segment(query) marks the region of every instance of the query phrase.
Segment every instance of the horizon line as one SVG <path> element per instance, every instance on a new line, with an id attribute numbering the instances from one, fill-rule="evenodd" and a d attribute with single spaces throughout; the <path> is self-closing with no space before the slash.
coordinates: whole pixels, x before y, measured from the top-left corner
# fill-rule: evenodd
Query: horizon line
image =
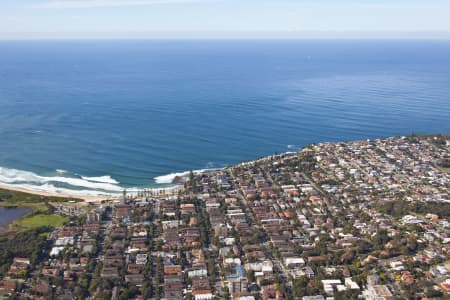
<path id="1" fill-rule="evenodd" d="M 46 32 L 0 33 L 0 40 L 4 41 L 25 40 L 450 40 L 450 30 L 448 31 L 400 31 L 396 32 L 374 31 L 327 31 L 295 32 L 282 32 L 278 31 L 270 32 L 228 32 L 224 31 L 220 32 L 196 31 L 184 32 L 180 31 L 154 32 L 99 32 L 91 34 L 72 32 L 68 33 Z"/>

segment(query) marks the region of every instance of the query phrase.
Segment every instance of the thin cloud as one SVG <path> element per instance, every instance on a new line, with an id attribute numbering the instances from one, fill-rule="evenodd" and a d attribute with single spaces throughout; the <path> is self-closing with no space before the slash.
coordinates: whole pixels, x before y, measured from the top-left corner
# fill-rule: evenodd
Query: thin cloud
<path id="1" fill-rule="evenodd" d="M 177 4 L 188 3 L 209 2 L 216 1 L 214 0 L 50 0 L 37 4 L 33 5 L 34 7 L 49 8 L 84 8 L 107 7 L 136 6 L 146 6 L 160 4 Z"/>

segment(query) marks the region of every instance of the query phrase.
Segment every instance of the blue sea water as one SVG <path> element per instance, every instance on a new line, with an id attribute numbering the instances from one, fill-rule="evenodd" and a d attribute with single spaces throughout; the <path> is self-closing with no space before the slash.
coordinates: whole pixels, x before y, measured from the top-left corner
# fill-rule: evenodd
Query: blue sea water
<path id="1" fill-rule="evenodd" d="M 125 187 L 154 187 L 171 181 L 169 174 L 193 169 L 216 168 L 278 152 L 293 151 L 306 144 L 318 142 L 363 139 L 415 133 L 450 133 L 450 41 L 192 41 L 2 41 L 0 45 L 0 183 L 56 192 L 75 190 L 81 193 L 118 192 Z"/>

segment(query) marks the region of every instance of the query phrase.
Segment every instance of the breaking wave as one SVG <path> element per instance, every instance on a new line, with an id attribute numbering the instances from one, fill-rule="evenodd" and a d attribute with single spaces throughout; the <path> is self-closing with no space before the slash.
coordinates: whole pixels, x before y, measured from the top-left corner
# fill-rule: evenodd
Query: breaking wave
<path id="1" fill-rule="evenodd" d="M 32 191 L 36 191 L 60 194 L 87 195 L 99 195 L 118 194 L 123 190 L 118 181 L 109 176 L 89 177 L 79 176 L 75 174 L 71 174 L 64 170 L 56 170 L 56 176 L 43 176 L 32 172 L 9 168 L 0 167 L 0 184 L 5 186 L 23 188 Z"/>
<path id="2" fill-rule="evenodd" d="M 86 177 L 82 176 L 81 178 L 85 180 L 93 182 L 106 183 L 115 184 L 119 184 L 119 182 L 110 176 L 108 175 L 104 175 L 106 176 L 92 177 Z"/>
<path id="3" fill-rule="evenodd" d="M 160 184 L 169 184 L 173 183 L 175 178 L 178 177 L 185 177 L 189 175 L 190 171 L 186 171 L 182 172 L 177 172 L 164 175 L 158 176 L 154 178 L 155 183 Z M 208 171 L 220 170 L 217 168 L 209 168 L 207 169 L 193 170 L 194 175 L 195 174 L 199 174 Z"/>
<path id="4" fill-rule="evenodd" d="M 169 184 L 173 183 L 173 182 L 176 177 L 180 177 L 187 176 L 189 175 L 190 171 L 186 171 L 184 172 L 172 173 L 155 177 L 154 179 L 157 184 Z"/>
<path id="5" fill-rule="evenodd" d="M 112 196 L 121 194 L 125 187 L 121 186 L 119 181 L 113 178 L 109 175 L 99 176 L 83 176 L 64 170 L 58 169 L 48 175 L 40 175 L 32 172 L 12 168 L 0 167 L 0 186 L 14 188 L 19 188 L 33 192 L 43 192 L 53 194 L 60 194 L 78 196 L 102 196 L 107 195 Z M 176 172 L 155 177 L 154 182 L 158 185 L 144 189 L 157 191 L 162 189 L 173 188 L 177 187 L 177 184 L 173 184 L 176 177 L 185 177 L 189 175 L 190 171 Z M 218 170 L 218 169 L 209 168 L 207 169 L 193 170 L 194 174 L 198 174 L 204 172 Z M 126 187 L 127 192 L 134 193 L 144 188 L 132 187 Z"/>

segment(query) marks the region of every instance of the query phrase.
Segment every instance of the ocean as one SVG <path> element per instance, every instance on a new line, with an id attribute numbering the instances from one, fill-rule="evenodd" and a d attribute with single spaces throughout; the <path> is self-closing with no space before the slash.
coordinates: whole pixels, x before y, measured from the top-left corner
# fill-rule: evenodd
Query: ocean
<path id="1" fill-rule="evenodd" d="M 420 133 L 450 133 L 450 41 L 288 40 L 259 40 L 251 41 L 225 40 L 131 41 L 0 41 L 0 184 L 50 192 L 80 194 L 96 194 L 119 193 L 124 189 L 169 186 L 175 174 L 198 169 L 219 168 L 279 152 L 294 151 L 307 144 L 321 142 L 354 140 Z"/>

